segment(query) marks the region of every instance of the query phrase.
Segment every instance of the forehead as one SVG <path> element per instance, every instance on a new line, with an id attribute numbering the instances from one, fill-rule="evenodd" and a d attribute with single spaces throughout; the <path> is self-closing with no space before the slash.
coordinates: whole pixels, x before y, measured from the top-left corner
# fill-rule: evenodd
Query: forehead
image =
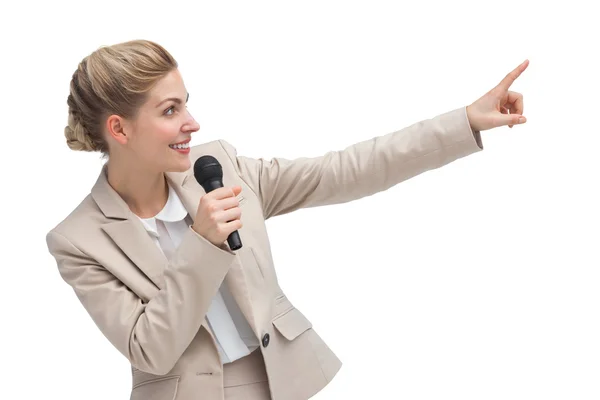
<path id="1" fill-rule="evenodd" d="M 182 77 L 179 70 L 175 69 L 159 80 L 150 91 L 149 98 L 154 105 L 167 98 L 172 97 L 182 98 L 184 101 L 187 93 Z"/>

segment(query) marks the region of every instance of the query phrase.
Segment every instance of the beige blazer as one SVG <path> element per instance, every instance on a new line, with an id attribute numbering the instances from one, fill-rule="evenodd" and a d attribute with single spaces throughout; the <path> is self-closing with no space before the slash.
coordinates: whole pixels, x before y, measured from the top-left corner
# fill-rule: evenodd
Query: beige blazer
<path id="1" fill-rule="evenodd" d="M 132 399 L 181 400 L 204 399 L 223 399 L 222 364 L 205 316 L 211 300 L 224 280 L 261 344 L 260 350 L 264 357 L 272 398 L 276 400 L 305 400 L 314 395 L 329 383 L 341 367 L 341 362 L 313 328 L 311 322 L 292 304 L 278 284 L 265 223 L 266 219 L 300 209 L 348 202 L 383 191 L 405 180 L 483 149 L 479 132 L 472 132 L 463 107 L 384 135 L 318 157 L 289 160 L 278 158 L 269 161 L 240 156 L 229 142 L 219 140 L 192 147 L 190 154 L 192 163 L 200 156 L 210 154 L 222 163 L 225 186 L 241 185 L 242 190 L 239 196 L 243 226 L 239 232 L 243 245 L 242 249 L 232 252 L 225 243 L 220 247 L 213 245 L 190 228 L 170 263 L 154 244 L 141 223 L 107 181 L 104 167 L 90 193 L 69 215 L 46 235 L 49 252 L 55 257 L 60 275 L 72 289 L 95 323 L 110 342 L 128 359 L 132 366 Z M 205 193 L 190 170 L 184 173 L 166 173 L 167 178 L 181 198 L 190 215 L 195 218 L 199 200 Z"/>

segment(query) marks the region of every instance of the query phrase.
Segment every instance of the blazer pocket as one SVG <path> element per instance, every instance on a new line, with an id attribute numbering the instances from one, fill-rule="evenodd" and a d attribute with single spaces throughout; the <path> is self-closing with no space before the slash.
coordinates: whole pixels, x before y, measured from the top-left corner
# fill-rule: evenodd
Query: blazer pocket
<path id="1" fill-rule="evenodd" d="M 173 399 L 176 397 L 180 376 L 166 376 L 142 382 L 134 386 L 132 390 L 130 400 L 158 400 Z"/>
<path id="2" fill-rule="evenodd" d="M 272 322 L 275 327 L 287 340 L 291 341 L 298 337 L 298 336 L 312 327 L 312 324 L 297 308 L 293 307 L 286 312 L 276 317 Z"/>

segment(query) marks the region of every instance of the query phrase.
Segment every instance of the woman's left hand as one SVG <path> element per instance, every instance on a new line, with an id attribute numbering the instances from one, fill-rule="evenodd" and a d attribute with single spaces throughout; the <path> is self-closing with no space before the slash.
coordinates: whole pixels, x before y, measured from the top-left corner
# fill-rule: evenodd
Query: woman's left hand
<path id="1" fill-rule="evenodd" d="M 507 125 L 511 128 L 515 125 L 525 123 L 526 119 L 523 115 L 523 94 L 508 90 L 512 84 L 528 66 L 530 61 L 526 60 L 506 76 L 499 84 L 473 103 L 467 107 L 467 116 L 473 131 L 482 131 Z"/>

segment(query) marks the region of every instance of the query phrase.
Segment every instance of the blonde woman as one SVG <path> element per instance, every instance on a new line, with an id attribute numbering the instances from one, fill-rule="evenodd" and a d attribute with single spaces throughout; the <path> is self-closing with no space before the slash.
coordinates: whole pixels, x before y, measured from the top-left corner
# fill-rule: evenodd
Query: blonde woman
<path id="1" fill-rule="evenodd" d="M 265 224 L 266 219 L 303 208 L 347 202 L 377 193 L 412 177 L 482 150 L 480 131 L 523 123 L 523 96 L 508 89 L 527 66 L 527 61 L 508 74 L 499 85 L 470 105 L 319 157 L 290 160 L 278 158 L 268 161 L 240 156 L 231 144 L 221 139 L 189 148 L 190 137 L 201 128 L 186 108 L 188 93 L 173 57 L 162 46 L 149 41 L 137 40 L 99 48 L 81 61 L 70 84 L 68 125 L 64 132 L 68 146 L 75 150 L 103 152 L 107 159 L 89 195 L 47 235 L 47 244 L 60 273 L 106 338 L 128 359 L 132 367 L 132 399 L 177 400 L 259 399 L 294 400 L 308 399 L 329 383 L 342 364 L 311 326 L 311 322 L 287 299 L 277 280 Z M 202 155 L 212 155 L 222 164 L 224 187 L 206 193 L 194 178 L 192 163 Z M 238 231 L 244 247 L 232 252 L 226 239 L 234 231 Z"/>

